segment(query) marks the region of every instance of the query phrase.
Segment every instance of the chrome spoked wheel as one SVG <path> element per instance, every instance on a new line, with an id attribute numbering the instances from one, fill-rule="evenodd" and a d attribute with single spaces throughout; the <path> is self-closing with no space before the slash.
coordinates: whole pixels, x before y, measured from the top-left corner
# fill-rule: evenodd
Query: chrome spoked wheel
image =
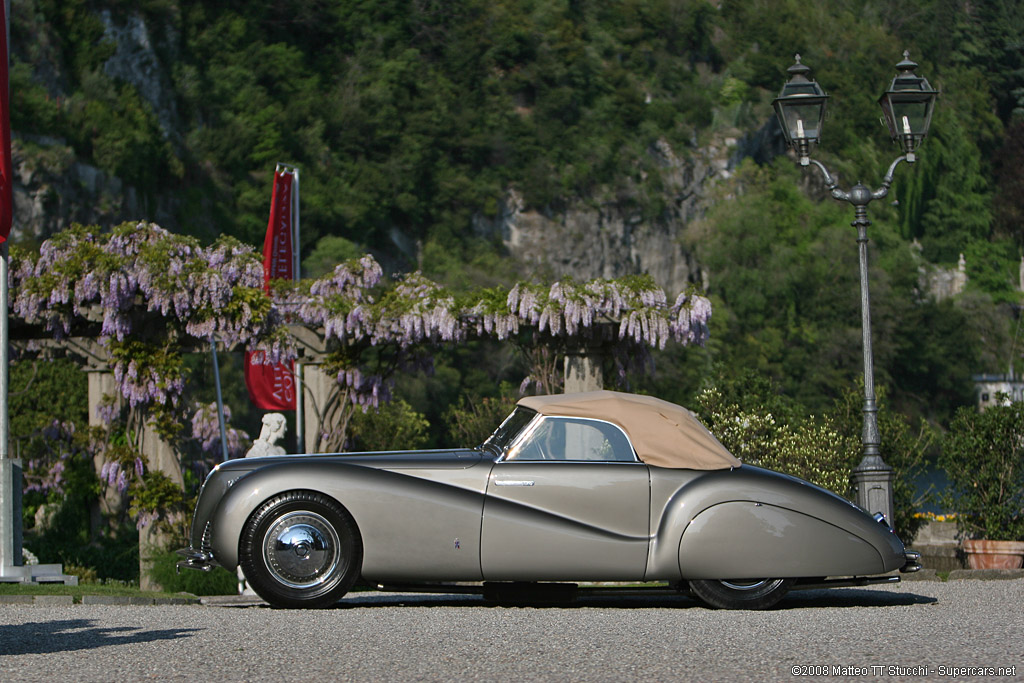
<path id="1" fill-rule="evenodd" d="M 320 585 L 333 574 L 340 560 L 341 541 L 333 525 L 320 515 L 310 511 L 296 511 L 287 513 L 276 519 L 264 537 L 263 556 L 267 567 L 280 583 L 291 588 L 306 589 Z"/>
<path id="2" fill-rule="evenodd" d="M 347 511 L 335 501 L 318 493 L 307 491 L 290 491 L 268 500 L 253 513 L 243 530 L 239 548 L 240 565 L 251 587 L 270 604 L 281 607 L 319 608 L 334 605 L 351 587 L 361 571 L 362 550 L 361 537 L 354 521 Z"/>
<path id="3" fill-rule="evenodd" d="M 784 597 L 795 579 L 729 579 L 725 580 L 689 580 L 689 588 L 698 597 L 710 606 L 726 609 L 763 609 L 774 606 Z"/>

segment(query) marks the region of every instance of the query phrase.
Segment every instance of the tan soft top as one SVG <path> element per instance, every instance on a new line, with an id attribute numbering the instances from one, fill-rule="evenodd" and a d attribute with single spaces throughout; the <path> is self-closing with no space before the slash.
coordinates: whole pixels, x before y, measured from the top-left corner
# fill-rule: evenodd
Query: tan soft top
<path id="1" fill-rule="evenodd" d="M 686 408 L 654 397 L 602 390 L 591 392 L 524 397 L 517 403 L 544 415 L 600 419 L 617 425 L 623 429 L 630 439 L 640 459 L 646 463 L 658 467 L 709 470 L 737 467 L 742 464 Z"/>

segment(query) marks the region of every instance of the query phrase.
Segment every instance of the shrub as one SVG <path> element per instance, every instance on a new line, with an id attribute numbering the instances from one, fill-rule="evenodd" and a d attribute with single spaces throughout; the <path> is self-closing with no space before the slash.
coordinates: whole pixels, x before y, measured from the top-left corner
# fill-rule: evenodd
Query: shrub
<path id="1" fill-rule="evenodd" d="M 1016 403 L 1010 405 L 994 406 L 981 413 L 970 407 L 961 408 L 956 414 L 944 441 L 939 463 L 946 471 L 950 484 L 942 499 L 947 509 L 956 513 L 959 530 L 968 537 L 992 540 L 1024 541 L 1024 404 Z"/>
<path id="2" fill-rule="evenodd" d="M 515 408 L 516 400 L 504 386 L 505 391 L 498 397 L 489 397 L 463 396 L 457 406 L 451 406 L 445 414 L 446 422 L 450 425 L 449 430 L 454 442 L 459 446 L 476 447 L 483 443 L 510 413 Z"/>
<path id="3" fill-rule="evenodd" d="M 416 412 L 405 400 L 397 399 L 365 412 L 356 411 L 352 418 L 349 431 L 355 449 L 371 451 L 411 450 L 423 447 L 427 440 L 429 424 L 422 414 Z"/>
<path id="4" fill-rule="evenodd" d="M 217 566 L 208 572 L 184 570 L 179 574 L 175 564 L 182 558 L 172 551 L 165 551 L 154 556 L 150 575 L 152 579 L 162 587 L 165 592 L 185 592 L 200 596 L 207 595 L 221 595 L 236 594 L 238 589 L 237 575 Z"/>

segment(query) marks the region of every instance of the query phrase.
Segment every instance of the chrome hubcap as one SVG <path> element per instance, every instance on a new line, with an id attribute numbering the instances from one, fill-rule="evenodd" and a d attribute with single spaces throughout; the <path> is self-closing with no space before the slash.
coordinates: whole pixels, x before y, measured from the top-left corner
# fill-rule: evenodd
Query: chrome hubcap
<path id="1" fill-rule="evenodd" d="M 277 580 L 292 588 L 305 589 L 317 586 L 328 579 L 340 563 L 340 540 L 333 526 L 321 515 L 307 511 L 295 511 L 284 515 L 276 520 L 264 538 L 263 553 L 266 565 Z"/>

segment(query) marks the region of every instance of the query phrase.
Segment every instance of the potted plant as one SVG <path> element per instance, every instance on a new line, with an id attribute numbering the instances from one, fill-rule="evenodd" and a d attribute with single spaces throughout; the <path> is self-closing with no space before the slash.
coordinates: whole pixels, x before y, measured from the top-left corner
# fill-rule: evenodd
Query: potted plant
<path id="1" fill-rule="evenodd" d="M 956 513 L 958 529 L 964 540 L 963 545 L 971 568 L 1020 568 L 1024 559 L 1024 403 L 997 405 L 979 413 L 974 408 L 961 408 L 956 414 L 944 442 L 939 464 L 946 470 L 950 483 L 942 501 L 949 511 Z"/>

